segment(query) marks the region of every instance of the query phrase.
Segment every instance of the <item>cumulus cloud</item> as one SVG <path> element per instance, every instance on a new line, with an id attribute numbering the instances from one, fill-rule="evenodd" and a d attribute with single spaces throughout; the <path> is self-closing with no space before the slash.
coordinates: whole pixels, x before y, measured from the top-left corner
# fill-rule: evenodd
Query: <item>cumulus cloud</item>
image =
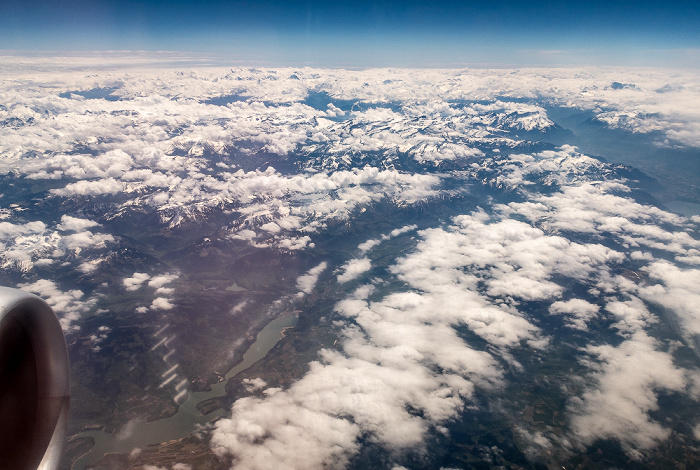
<path id="1" fill-rule="evenodd" d="M 662 305 L 668 308 L 671 314 L 677 318 L 687 342 L 693 347 L 697 348 L 694 338 L 700 335 L 700 318 L 697 313 L 697 307 L 700 303 L 700 270 L 683 268 L 664 260 L 658 260 L 642 268 L 655 283 L 639 288 L 639 295 L 646 300 Z"/>
<path id="2" fill-rule="evenodd" d="M 639 298 L 632 297 L 628 300 L 624 301 L 614 301 L 607 303 L 605 309 L 612 314 L 614 319 L 617 320 L 611 327 L 618 329 L 623 336 L 628 336 L 642 330 L 651 324 L 656 322 L 657 318 L 650 313 L 644 304 Z"/>
<path id="3" fill-rule="evenodd" d="M 87 231 L 76 233 L 64 236 L 59 243 L 59 247 L 71 250 L 79 250 L 90 247 L 104 247 L 109 242 L 114 242 L 115 238 L 110 234 L 94 233 Z"/>
<path id="4" fill-rule="evenodd" d="M 244 229 L 230 235 L 230 238 L 234 239 L 247 240 L 251 240 L 255 238 L 256 236 L 256 232 L 252 230 L 248 229 Z"/>
<path id="5" fill-rule="evenodd" d="M 270 222 L 265 224 L 264 224 L 259 228 L 264 231 L 275 233 L 279 232 L 281 229 L 279 225 L 274 222 Z"/>
<path id="6" fill-rule="evenodd" d="M 566 324 L 572 328 L 582 330 L 587 330 L 587 325 L 588 321 L 596 317 L 599 310 L 598 306 L 581 299 L 571 299 L 567 301 L 556 301 L 550 305 L 549 310 L 551 314 L 562 314 L 566 315 Z"/>
<path id="7" fill-rule="evenodd" d="M 162 289 L 164 285 L 171 283 L 180 276 L 176 273 L 167 273 L 169 274 L 158 275 L 151 278 L 148 282 L 148 286 L 152 288 L 158 289 Z"/>
<path id="8" fill-rule="evenodd" d="M 84 300 L 84 293 L 76 289 L 65 291 L 61 290 L 55 282 L 49 280 L 41 279 L 34 282 L 19 284 L 18 288 L 31 292 L 38 295 L 48 303 L 57 315 L 64 332 L 69 333 L 77 331 L 81 328 L 73 323 L 79 320 L 81 316 L 91 311 L 95 306 L 98 298 L 92 297 Z"/>
<path id="9" fill-rule="evenodd" d="M 536 327 L 514 308 L 504 305 L 498 306 L 478 292 L 476 276 L 464 273 L 468 256 L 455 256 L 455 248 L 474 242 L 475 238 L 454 226 L 448 231 L 438 229 L 421 232 L 422 239 L 414 253 L 398 260 L 392 271 L 410 287 L 411 291 L 386 294 L 381 300 L 369 302 L 366 297 L 372 289 L 362 287 L 335 307 L 338 313 L 349 320 L 341 329 L 342 340 L 339 350 L 324 350 L 306 375 L 287 389 L 266 389 L 264 398 L 243 398 L 234 403 L 232 418 L 218 421 L 212 437 L 212 445 L 216 453 L 232 454 L 238 468 L 288 467 L 292 468 L 343 465 L 358 448 L 360 435 L 371 435 L 373 440 L 390 449 L 421 448 L 427 433 L 435 426 L 457 415 L 470 400 L 476 387 L 492 390 L 502 384 L 503 374 L 499 364 L 490 353 L 470 347 L 456 332 L 456 325 L 464 325 L 504 351 L 520 345 L 521 340 L 539 348 L 546 344 Z M 454 238 L 454 243 L 445 243 L 445 236 Z"/>
<path id="10" fill-rule="evenodd" d="M 162 297 L 156 297 L 150 305 L 150 309 L 155 310 L 170 310 L 174 308 L 174 304 L 170 301 L 172 300 Z"/>
<path id="11" fill-rule="evenodd" d="M 78 232 L 88 228 L 99 226 L 100 224 L 91 220 L 82 218 L 74 217 L 64 214 L 61 218 L 61 222 L 56 226 L 58 230 L 67 231 L 73 231 Z"/>
<path id="12" fill-rule="evenodd" d="M 135 309 L 136 313 L 145 313 L 149 310 L 172 310 L 175 306 L 171 298 L 165 297 L 174 293 L 174 288 L 164 287 L 179 277 L 178 273 L 169 273 L 158 275 L 151 277 L 149 274 L 136 272 L 131 277 L 123 279 L 123 284 L 127 291 L 135 291 L 146 285 L 154 290 L 155 297 L 149 307 L 140 306 Z"/>
<path id="13" fill-rule="evenodd" d="M 113 178 L 107 178 L 93 181 L 82 180 L 74 183 L 67 184 L 64 188 L 54 189 L 50 191 L 57 196 L 71 197 L 69 196 L 95 196 L 107 194 L 112 195 L 116 194 L 124 190 L 124 184 L 117 181 Z"/>
<path id="14" fill-rule="evenodd" d="M 41 233 L 46 230 L 46 226 L 43 222 L 37 221 L 29 222 L 23 224 L 15 224 L 8 222 L 0 222 L 0 238 L 5 239 L 13 238 L 22 235 L 34 233 Z"/>
<path id="15" fill-rule="evenodd" d="M 587 183 L 586 168 L 599 168 L 599 162 L 577 154 L 572 147 L 531 157 L 521 156 L 506 172 L 520 171 L 511 184 L 525 189 L 530 174 L 554 173 L 552 179 L 563 187 L 546 195 L 527 194 L 529 201 L 495 206 L 496 213 L 476 212 L 455 217 L 450 226 L 419 231 L 415 251 L 396 261 L 389 270 L 409 287 L 410 291 L 388 293 L 375 302 L 366 300 L 375 287 L 365 285 L 335 307 L 338 313 L 352 321 L 342 324 L 339 350 L 324 351 L 305 376 L 287 389 L 266 389 L 264 398 L 245 398 L 234 403 L 232 419 L 219 421 L 211 439 L 214 450 L 221 454 L 231 454 L 240 468 L 262 468 L 266 465 L 315 466 L 343 464 L 358 449 L 360 436 L 372 435 L 372 441 L 387 448 L 420 448 L 427 433 L 465 407 L 476 387 L 495 390 L 504 382 L 501 366 L 491 353 L 500 351 L 498 358 L 519 368 L 509 350 L 525 346 L 535 349 L 547 349 L 550 339 L 519 307 L 521 302 L 550 302 L 549 314 L 565 316 L 565 326 L 587 332 L 590 321 L 605 316 L 624 341 L 619 345 L 586 346 L 580 363 L 590 369 L 583 395 L 571 399 L 567 408 L 570 426 L 564 439 L 524 430 L 536 453 L 559 445 L 587 446 L 599 438 L 617 438 L 627 453 L 637 459 L 668 436 L 670 431 L 649 414 L 658 408 L 657 394 L 663 391 L 681 391 L 685 386 L 684 372 L 674 366 L 672 358 L 645 330 L 657 320 L 634 294 L 638 286 L 611 271 L 629 259 L 648 262 L 650 257 L 628 256 L 639 244 L 676 253 L 696 245 L 692 237 L 656 228 L 664 224 L 685 225 L 684 219 L 609 192 L 622 190 L 621 183 Z M 598 304 L 570 296 L 569 284 L 588 285 L 592 298 L 606 292 L 603 312 Z M 454 333 L 459 324 L 489 344 L 490 352 L 472 348 Z M 340 275 L 360 279 L 371 265 L 368 258 L 348 261 Z M 655 264 L 647 271 L 668 286 L 677 284 L 680 276 Z M 416 229 L 411 227 L 362 243 L 358 248 L 363 254 L 392 236 Z M 287 436 L 293 428 L 300 435 L 308 454 L 297 453 Z M 667 290 L 654 285 L 640 290 L 642 296 L 662 296 Z M 422 368 L 433 364 L 441 373 L 431 382 Z M 651 362 L 648 372 L 635 376 L 635 369 Z M 617 241 L 615 248 L 600 242 L 605 236 Z M 354 388 L 344 390 L 344 380 L 350 380 Z M 411 370 L 411 378 L 400 376 L 404 370 Z M 664 383 L 664 371 L 670 371 L 670 380 Z M 421 390 L 420 400 L 409 391 Z M 260 422 L 252 421 L 261 414 L 266 417 Z M 332 391 L 322 384 L 335 383 Z M 406 406 L 418 414 L 405 413 Z"/>
<path id="16" fill-rule="evenodd" d="M 556 298 L 562 295 L 563 288 L 550 278 L 555 273 L 581 280 L 597 275 L 598 270 L 606 270 L 608 265 L 622 259 L 623 255 L 599 244 L 580 244 L 559 236 L 545 234 L 542 230 L 525 223 L 510 219 L 492 221 L 484 212 L 455 217 L 456 225 L 449 232 L 443 231 L 428 232 L 440 238 L 444 246 L 453 249 L 450 255 L 454 257 L 454 263 L 462 263 L 471 267 L 486 280 L 486 293 L 496 296 L 514 296 L 529 300 Z M 458 242 L 465 237 L 472 237 L 473 241 L 468 244 Z M 441 279 L 435 279 L 435 284 Z"/>
<path id="17" fill-rule="evenodd" d="M 251 392 L 262 389 L 268 385 L 262 378 L 256 377 L 258 378 L 250 379 L 247 378 L 242 381 L 247 391 Z"/>
<path id="18" fill-rule="evenodd" d="M 639 330 L 632 337 L 616 347 L 609 345 L 587 347 L 586 351 L 594 362 L 588 363 L 597 371 L 592 375 L 595 383 L 579 397 L 571 398 L 569 410 L 572 415 L 572 430 L 579 443 L 587 445 L 598 439 L 615 438 L 627 453 L 637 459 L 643 457 L 643 452 L 654 447 L 667 438 L 672 431 L 661 423 L 651 418 L 650 413 L 658 409 L 658 393 L 665 391 L 681 391 L 685 385 L 684 373 L 674 365 L 670 354 L 657 350 L 658 345 L 655 340 Z"/>
<path id="19" fill-rule="evenodd" d="M 369 258 L 362 258 L 360 259 L 354 259 L 349 261 L 341 267 L 342 273 L 337 276 L 338 282 L 345 283 L 352 280 L 358 278 L 362 274 L 368 271 L 371 267 L 371 262 Z"/>
<path id="20" fill-rule="evenodd" d="M 390 239 L 412 231 L 417 229 L 417 225 L 413 224 L 414 225 L 409 225 L 392 230 L 389 234 L 384 234 L 378 239 L 370 239 L 358 245 L 358 248 L 362 254 L 369 251 L 383 242 Z"/>
<path id="21" fill-rule="evenodd" d="M 568 183 L 555 193 L 547 195 L 536 195 L 526 202 L 511 203 L 500 208 L 505 214 L 516 214 L 523 216 L 549 230 L 606 236 L 615 239 L 626 249 L 637 248 L 641 246 L 685 255 L 689 249 L 698 249 L 700 242 L 684 230 L 667 231 L 662 225 L 668 224 L 680 227 L 688 227 L 686 219 L 653 206 L 641 204 L 628 197 L 623 197 L 612 193 L 619 190 L 620 182 L 616 184 L 587 181 L 590 177 L 577 161 L 589 158 L 578 154 L 571 146 L 556 152 L 544 152 L 538 155 L 539 159 L 524 167 L 530 167 L 534 165 L 539 173 L 543 164 L 554 163 L 570 175 L 559 181 Z M 569 164 L 576 169 L 572 174 L 566 168 Z M 562 163 L 567 160 L 571 160 L 566 166 Z M 524 168 L 517 170 L 522 173 Z"/>
<path id="22" fill-rule="evenodd" d="M 417 225 L 413 224 L 409 225 L 395 229 L 390 232 L 390 237 L 396 237 L 400 235 L 404 234 L 417 229 Z"/>
<path id="23" fill-rule="evenodd" d="M 95 272 L 98 268 L 102 260 L 90 260 L 92 261 L 87 261 L 82 263 L 78 266 L 78 270 L 84 273 L 90 273 Z"/>
<path id="24" fill-rule="evenodd" d="M 148 281 L 151 277 L 146 273 L 142 273 L 136 272 L 138 273 L 134 273 L 132 277 L 126 278 L 123 279 L 123 284 L 127 291 L 133 291 L 137 290 L 142 286 L 144 282 Z"/>
<path id="25" fill-rule="evenodd" d="M 322 262 L 318 264 L 318 265 L 311 269 L 305 274 L 298 277 L 296 286 L 299 290 L 301 294 L 307 294 L 311 293 L 317 282 L 318 278 L 323 271 L 327 268 L 327 262 Z"/>
<path id="26" fill-rule="evenodd" d="M 358 249 L 363 253 L 368 251 L 382 243 L 381 242 L 381 240 L 377 239 L 370 239 L 358 245 Z"/>
<path id="27" fill-rule="evenodd" d="M 43 222 L 37 221 L 27 222 L 23 224 L 16 224 L 2 221 L 0 225 L 0 241 L 3 249 L 0 253 L 1 267 L 5 269 L 14 269 L 24 272 L 30 271 L 34 265 L 35 260 L 42 259 L 41 264 L 49 264 L 47 258 L 54 256 L 62 237 L 56 233 L 51 233 Z M 61 255 L 60 251 L 56 254 Z"/>
<path id="28" fill-rule="evenodd" d="M 290 251 L 303 250 L 309 247 L 313 248 L 315 245 L 315 243 L 311 242 L 311 237 L 307 236 L 303 236 L 301 237 L 295 237 L 283 238 L 278 241 L 277 242 L 279 249 Z"/>

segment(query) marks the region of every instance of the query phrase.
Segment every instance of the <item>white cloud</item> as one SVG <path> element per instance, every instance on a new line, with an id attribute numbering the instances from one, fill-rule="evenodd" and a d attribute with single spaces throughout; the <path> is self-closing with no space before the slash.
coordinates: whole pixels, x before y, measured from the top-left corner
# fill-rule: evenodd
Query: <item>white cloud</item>
<path id="1" fill-rule="evenodd" d="M 132 277 L 123 279 L 123 284 L 127 291 L 133 291 L 138 290 L 142 286 L 144 282 L 148 281 L 151 277 L 147 273 L 143 273 L 135 272 Z"/>
<path id="2" fill-rule="evenodd" d="M 84 273 L 88 273 L 95 272 L 98 268 L 102 260 L 90 260 L 92 261 L 87 261 L 82 263 L 78 266 L 78 270 Z"/>
<path id="3" fill-rule="evenodd" d="M 150 310 L 170 310 L 174 308 L 174 304 L 170 301 L 172 300 L 162 297 L 155 298 L 150 306 Z"/>
<path id="4" fill-rule="evenodd" d="M 43 222 L 35 221 L 19 225 L 13 224 L 9 222 L 0 222 L 0 238 L 4 240 L 27 234 L 36 233 L 41 233 L 46 230 L 46 226 Z"/>
<path id="5" fill-rule="evenodd" d="M 47 302 L 50 307 L 54 310 L 65 333 L 75 332 L 80 329 L 75 323 L 79 320 L 81 316 L 87 313 L 93 309 L 97 301 L 96 297 L 91 297 L 85 300 L 83 299 L 84 295 L 82 291 L 75 289 L 67 291 L 62 291 L 55 282 L 43 279 L 30 283 L 18 284 L 18 288 L 31 292 L 39 296 Z"/>
<path id="6" fill-rule="evenodd" d="M 21 272 L 28 272 L 34 267 L 34 261 L 39 259 L 46 260 L 57 249 L 62 237 L 57 233 L 52 233 L 44 223 L 39 221 L 34 221 L 21 224 L 14 224 L 10 222 L 0 222 L 0 258 L 1 262 L 0 266 L 4 269 L 15 269 Z M 43 261 L 44 266 L 49 263 L 47 261 Z"/>
<path id="7" fill-rule="evenodd" d="M 152 288 L 159 289 L 163 288 L 163 286 L 172 282 L 180 276 L 176 273 L 167 273 L 169 274 L 158 275 L 151 278 L 148 282 L 148 286 Z"/>
<path id="8" fill-rule="evenodd" d="M 281 230 L 280 226 L 274 222 L 271 222 L 264 224 L 260 227 L 262 229 L 261 230 L 273 233 L 277 233 Z"/>
<path id="9" fill-rule="evenodd" d="M 48 266 L 60 259 L 75 265 L 84 272 L 90 272 L 97 269 L 102 260 L 98 258 L 89 259 L 98 250 L 103 249 L 117 240 L 110 234 L 80 231 L 84 228 L 99 225 L 94 222 L 87 220 L 64 215 L 60 223 L 53 227 L 41 221 L 33 221 L 20 224 L 4 221 L 0 223 L 0 267 L 4 269 L 15 270 L 26 273 L 31 271 L 36 266 Z M 66 234 L 59 231 L 74 232 Z"/>
<path id="10" fill-rule="evenodd" d="M 343 272 L 337 276 L 338 282 L 345 283 L 352 280 L 358 278 L 362 274 L 370 270 L 371 266 L 370 258 L 362 258 L 360 259 L 354 259 L 349 261 L 344 265 L 340 268 Z"/>
<path id="11" fill-rule="evenodd" d="M 62 188 L 50 190 L 53 194 L 66 197 L 75 196 L 95 196 L 107 194 L 114 195 L 124 190 L 125 188 L 124 184 L 117 181 L 113 178 L 108 178 L 92 181 L 83 180 L 69 184 Z"/>
<path id="12" fill-rule="evenodd" d="M 317 282 L 318 278 L 323 271 L 327 268 L 327 262 L 322 262 L 315 267 L 311 269 L 305 274 L 298 277 L 296 286 L 299 290 L 301 294 L 307 294 L 311 293 Z"/>
<path id="13" fill-rule="evenodd" d="M 253 379 L 246 378 L 242 381 L 247 391 L 251 392 L 262 389 L 268 385 L 262 378 L 257 377 Z"/>
<path id="14" fill-rule="evenodd" d="M 358 249 L 359 249 L 361 253 L 364 253 L 381 244 L 381 240 L 377 239 L 370 239 L 358 245 Z"/>
<path id="15" fill-rule="evenodd" d="M 81 232 L 63 236 L 59 244 L 59 248 L 64 248 L 70 250 L 80 250 L 84 248 L 95 247 L 104 247 L 109 242 L 114 242 L 115 238 L 111 234 L 93 233 L 88 231 Z"/>
<path id="16" fill-rule="evenodd" d="M 662 224 L 671 224 L 680 227 L 687 227 L 687 219 L 652 206 L 637 203 L 633 199 L 610 194 L 617 186 L 583 181 L 578 184 L 567 185 L 551 195 L 537 196 L 524 203 L 511 203 L 500 208 L 506 214 L 518 214 L 526 217 L 531 221 L 540 224 L 544 229 L 564 232 L 575 232 L 611 237 L 628 249 L 637 248 L 641 245 L 674 253 L 685 255 L 689 249 L 698 249 L 700 242 L 683 230 L 670 231 L 663 228 Z M 580 158 L 589 158 L 578 156 L 570 147 L 554 153 L 557 166 L 561 166 L 561 160 L 573 159 L 574 167 Z M 543 153 L 540 156 L 546 159 L 551 158 Z"/>
<path id="17" fill-rule="evenodd" d="M 380 301 L 370 302 L 365 299 L 371 289 L 363 287 L 335 306 L 338 313 L 350 320 L 342 326 L 339 350 L 325 350 L 304 377 L 285 390 L 267 388 L 265 398 L 243 398 L 234 403 L 232 418 L 218 421 L 212 437 L 212 447 L 218 454 L 233 454 L 236 468 L 303 467 L 308 468 L 342 464 L 358 449 L 360 436 L 366 436 L 390 449 L 420 448 L 426 435 L 432 427 L 457 415 L 471 398 L 476 386 L 491 390 L 502 384 L 502 371 L 496 360 L 487 352 L 473 349 L 457 334 L 456 325 L 465 325 L 498 348 L 519 347 L 521 339 L 538 348 L 544 345 L 537 328 L 511 307 L 494 305 L 476 291 L 476 277 L 464 273 L 465 257 L 455 256 L 455 247 L 473 242 L 475 238 L 453 226 L 450 232 L 439 230 L 424 231 L 415 252 L 399 260 L 392 271 L 409 285 L 410 291 L 387 294 Z M 445 243 L 444 235 L 454 235 L 455 244 Z"/>
<path id="18" fill-rule="evenodd" d="M 575 298 L 565 301 L 557 301 L 552 304 L 549 309 L 551 314 L 565 314 L 567 317 L 565 321 L 569 327 L 581 330 L 587 330 L 587 323 L 592 319 L 597 317 L 599 307 L 584 300 Z"/>
<path id="19" fill-rule="evenodd" d="M 72 231 L 79 232 L 87 228 L 95 227 L 101 225 L 96 222 L 86 219 L 79 218 L 70 216 L 64 214 L 61 218 L 61 223 L 56 226 L 58 230 L 67 231 Z"/>
<path id="20" fill-rule="evenodd" d="M 382 235 L 380 239 L 370 239 L 358 245 L 358 248 L 362 254 L 368 251 L 381 244 L 382 242 L 401 235 L 417 229 L 417 225 L 413 224 L 414 225 L 409 225 L 392 230 L 389 234 Z"/>
<path id="21" fill-rule="evenodd" d="M 597 439 L 613 438 L 620 442 L 624 450 L 632 457 L 638 459 L 643 456 L 644 451 L 651 449 L 667 438 L 671 431 L 661 423 L 651 418 L 649 413 L 658 410 L 657 393 L 663 391 L 681 391 L 685 385 L 683 372 L 674 366 L 671 355 L 657 350 L 658 343 L 643 332 L 637 332 L 617 347 L 609 345 L 591 346 L 586 349 L 591 358 L 589 365 L 598 370 L 593 375 L 594 385 L 587 389 L 580 398 L 572 398 L 569 407 L 572 431 L 578 442 L 586 446 Z"/>
<path id="22" fill-rule="evenodd" d="M 395 229 L 390 232 L 390 236 L 392 237 L 396 237 L 400 235 L 404 234 L 417 229 L 417 225 L 413 224 L 414 225 L 409 225 L 399 228 Z"/>
<path id="23" fill-rule="evenodd" d="M 643 268 L 643 271 L 648 272 L 650 278 L 658 283 L 639 287 L 639 294 L 643 299 L 659 304 L 669 309 L 671 314 L 675 316 L 687 341 L 691 346 L 695 347 L 694 338 L 700 334 L 700 317 L 698 313 L 698 305 L 700 305 L 700 269 L 683 269 L 667 261 L 658 260 Z"/>
<path id="24" fill-rule="evenodd" d="M 631 297 L 628 301 L 613 301 L 606 304 L 605 309 L 612 314 L 614 319 L 618 321 L 611 326 L 617 329 L 625 336 L 628 336 L 643 330 L 652 323 L 657 321 L 656 317 L 651 314 L 641 300 L 635 297 Z"/>
<path id="25" fill-rule="evenodd" d="M 255 238 L 256 236 L 256 232 L 252 230 L 246 229 L 244 229 L 230 235 L 229 237 L 233 239 L 247 240 L 251 240 Z"/>
<path id="26" fill-rule="evenodd" d="M 302 250 L 308 247 L 313 247 L 316 245 L 311 242 L 311 238 L 308 236 L 301 236 L 303 237 L 291 238 L 283 238 L 277 241 L 279 248 L 289 251 Z"/>
<path id="27" fill-rule="evenodd" d="M 586 446 L 598 438 L 618 439 L 627 453 L 637 458 L 667 437 L 669 430 L 648 415 L 657 408 L 657 390 L 681 391 L 684 387 L 683 371 L 674 367 L 671 355 L 658 350 L 659 344 L 644 332 L 656 319 L 633 293 L 636 284 L 611 273 L 611 267 L 626 262 L 625 253 L 595 242 L 575 242 L 563 235 L 568 232 L 610 234 L 625 244 L 631 233 L 652 244 L 666 236 L 661 232 L 642 228 L 642 221 L 683 224 L 683 219 L 605 192 L 614 186 L 583 185 L 580 192 L 573 186 L 529 202 L 497 207 L 501 215 L 488 215 L 482 211 L 455 217 L 451 227 L 421 231 L 415 251 L 398 260 L 391 270 L 411 291 L 386 294 L 380 301 L 367 302 L 368 286 L 361 287 L 354 295 L 338 303 L 337 312 L 353 321 L 342 325 L 339 351 L 324 351 L 320 362 L 312 364 L 310 372 L 286 390 L 267 389 L 265 398 L 246 398 L 235 403 L 232 420 L 221 420 L 213 433 L 212 445 L 219 454 L 231 454 L 240 468 L 262 468 L 266 465 L 319 466 L 343 462 L 357 450 L 359 436 L 372 436 L 372 440 L 389 449 L 420 447 L 429 429 L 452 416 L 467 403 L 475 387 L 496 388 L 504 380 L 499 366 L 489 353 L 472 349 L 455 335 L 454 325 L 462 325 L 483 339 L 517 370 L 519 366 L 508 350 L 526 344 L 534 349 L 546 348 L 549 340 L 529 318 L 518 310 L 518 300 L 554 300 L 549 313 L 566 315 L 567 326 L 585 331 L 590 320 L 602 316 L 598 305 L 580 299 L 558 300 L 568 288 L 562 277 L 576 283 L 605 287 L 626 295 L 621 299 L 606 298 L 605 311 L 614 321 L 612 327 L 627 339 L 619 346 L 591 346 L 584 349 L 589 358 L 581 362 L 591 370 L 589 385 L 580 398 L 572 398 L 568 407 L 570 427 L 564 439 L 527 431 L 534 455 L 555 445 Z M 285 436 L 294 427 L 310 454 L 300 455 Z M 442 371 L 435 384 L 422 375 L 421 368 L 433 363 Z M 545 228 L 506 218 L 513 213 L 524 215 L 536 223 L 546 220 Z M 669 283 L 682 276 L 662 274 L 659 264 L 653 274 Z M 363 253 L 390 236 L 387 236 L 359 245 Z M 419 411 L 420 417 L 391 408 L 406 406 Z M 652 364 L 644 374 L 635 375 L 637 368 L 646 363 Z M 651 286 L 647 296 L 664 294 L 658 287 Z M 677 239 L 678 247 L 694 243 L 682 236 Z M 266 417 L 254 427 L 253 419 L 261 413 Z M 619 215 L 594 215 L 596 205 L 601 211 Z M 663 382 L 664 370 L 672 373 L 669 382 Z M 345 379 L 354 385 L 352 390 L 344 390 Z M 359 278 L 369 265 L 353 273 Z M 579 215 L 572 215 L 568 210 L 579 207 Z M 421 400 L 407 391 L 420 391 Z M 620 377 L 625 386 L 617 386 L 616 377 Z M 332 432 L 335 440 L 329 441 L 325 434 Z M 615 413 L 606 414 L 609 407 L 615 407 Z M 322 385 L 334 383 L 332 391 Z M 400 374 L 410 369 L 410 378 Z"/>
<path id="28" fill-rule="evenodd" d="M 556 298 L 561 295 L 563 288 L 550 279 L 555 273 L 577 279 L 584 280 L 597 274 L 599 269 L 607 270 L 607 265 L 622 259 L 622 255 L 606 247 L 596 244 L 579 244 L 559 236 L 546 235 L 542 230 L 525 223 L 509 219 L 491 222 L 483 212 L 455 217 L 456 224 L 448 231 L 426 231 L 437 239 L 452 258 L 452 263 L 468 266 L 485 279 L 487 294 L 495 296 L 514 296 L 529 300 Z M 427 272 L 426 283 L 436 284 L 445 281 L 437 277 L 431 280 Z M 471 240 L 468 244 L 461 241 L 467 236 Z M 446 256 L 436 252 L 433 256 Z"/>

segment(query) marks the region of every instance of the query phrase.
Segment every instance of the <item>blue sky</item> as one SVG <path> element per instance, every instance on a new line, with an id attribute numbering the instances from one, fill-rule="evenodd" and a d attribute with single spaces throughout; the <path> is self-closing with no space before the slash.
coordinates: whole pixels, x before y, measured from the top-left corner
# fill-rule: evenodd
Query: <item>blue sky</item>
<path id="1" fill-rule="evenodd" d="M 77 51 L 86 50 L 169 50 L 201 53 L 235 62 L 286 65 L 343 66 L 408 66 L 620 64 L 700 66 L 700 2 L 591 2 L 441 1 L 304 1 L 288 2 L 277 0 L 245 1 L 186 1 L 66 0 L 62 1 L 2 0 L 0 7 L 0 49 Z"/>

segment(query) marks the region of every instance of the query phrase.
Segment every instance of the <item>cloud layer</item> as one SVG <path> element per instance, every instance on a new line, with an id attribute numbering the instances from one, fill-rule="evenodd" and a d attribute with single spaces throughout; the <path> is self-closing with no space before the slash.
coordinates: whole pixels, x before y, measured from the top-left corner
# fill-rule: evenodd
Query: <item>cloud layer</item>
<path id="1" fill-rule="evenodd" d="M 510 414 L 508 393 L 519 393 L 531 374 L 548 370 L 552 355 L 563 354 L 569 367 L 557 370 L 560 421 L 543 425 L 525 420 L 511 427 L 518 447 L 532 459 L 560 463 L 602 440 L 617 441 L 628 457 L 642 462 L 672 436 L 681 435 L 685 446 L 698 444 L 686 429 L 698 429 L 698 422 L 674 423 L 663 414 L 661 395 L 696 401 L 698 368 L 687 353 L 698 354 L 700 287 L 700 217 L 684 217 L 648 203 L 636 172 L 585 154 L 572 145 L 553 145 L 569 135 L 555 124 L 552 106 L 585 115 L 589 126 L 644 136 L 660 149 L 700 146 L 700 83 L 693 73 L 657 70 L 330 70 L 294 69 L 108 70 L 95 74 L 0 58 L 6 72 L 0 85 L 0 177 L 0 270 L 18 286 L 43 296 L 60 314 L 64 331 L 85 333 L 85 347 L 96 355 L 114 329 L 93 321 L 102 295 L 117 297 L 141 318 L 156 318 L 163 322 L 146 347 L 161 358 L 157 389 L 171 394 L 177 405 L 187 398 L 189 379 L 172 358 L 179 341 L 168 330 L 168 318 L 181 315 L 176 291 L 179 269 L 119 264 L 121 255 L 140 241 L 119 230 L 148 222 L 161 243 L 197 235 L 183 252 L 207 255 L 201 247 L 287 257 L 306 267 L 274 297 L 302 303 L 314 296 L 320 278 L 335 302 L 328 326 L 339 341 L 320 351 L 305 375 L 284 388 L 271 387 L 266 377 L 247 378 L 247 393 L 211 431 L 212 451 L 232 459 L 236 468 L 343 468 L 370 446 L 386 452 L 389 464 L 409 465 L 411 455 L 431 458 L 430 438 L 449 438 L 451 426 L 468 410 Z M 238 298 L 228 311 L 237 314 L 252 301 Z"/>

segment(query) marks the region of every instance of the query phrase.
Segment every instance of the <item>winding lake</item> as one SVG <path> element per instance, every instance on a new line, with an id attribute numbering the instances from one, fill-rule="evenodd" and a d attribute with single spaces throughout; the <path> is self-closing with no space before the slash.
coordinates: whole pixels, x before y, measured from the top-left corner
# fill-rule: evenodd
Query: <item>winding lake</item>
<path id="1" fill-rule="evenodd" d="M 88 431 L 78 434 L 76 438 L 91 437 L 96 441 L 94 447 L 74 463 L 72 470 L 84 470 L 90 468 L 90 464 L 97 461 L 107 453 L 129 453 L 135 448 L 143 448 L 147 446 L 185 437 L 196 430 L 196 426 L 207 423 L 228 413 L 224 410 L 218 410 L 205 416 L 197 410 L 196 403 L 225 394 L 225 386 L 229 379 L 252 366 L 256 362 L 264 357 L 281 338 L 283 329 L 297 325 L 298 316 L 292 314 L 288 314 L 271 321 L 258 333 L 255 341 L 243 355 L 243 360 L 227 372 L 224 380 L 213 386 L 211 391 L 203 392 L 191 392 L 185 402 L 181 404 L 178 412 L 169 418 L 148 422 L 144 419 L 130 421 L 118 432 L 112 435 L 103 431 Z"/>

